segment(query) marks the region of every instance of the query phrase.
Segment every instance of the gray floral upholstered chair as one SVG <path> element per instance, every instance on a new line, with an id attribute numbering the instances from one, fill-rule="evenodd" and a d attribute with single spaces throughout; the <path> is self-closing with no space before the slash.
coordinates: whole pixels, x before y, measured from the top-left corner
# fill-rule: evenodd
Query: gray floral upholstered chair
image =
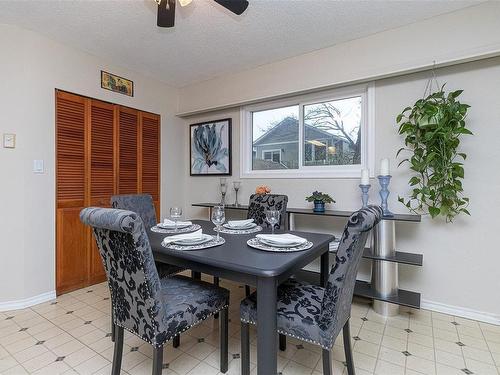
<path id="1" fill-rule="evenodd" d="M 145 226 L 149 229 L 158 223 L 156 213 L 152 196 L 149 194 L 130 194 L 126 195 L 115 195 L 111 197 L 111 206 L 118 209 L 127 210 L 137 213 L 142 220 Z M 160 277 L 161 278 L 173 275 L 183 271 L 184 269 L 177 266 L 161 262 L 156 262 L 157 271 Z M 180 337 L 176 337 L 173 342 L 175 348 L 180 345 Z M 112 324 L 112 333 L 111 337 L 114 341 L 114 327 Z"/>
<path id="2" fill-rule="evenodd" d="M 110 289 L 114 323 L 116 327 L 112 374 L 118 375 L 120 371 L 123 348 L 124 329 L 153 345 L 153 375 L 162 374 L 163 346 L 171 339 L 214 314 L 220 311 L 220 371 L 226 373 L 228 364 L 228 317 L 229 291 L 208 283 L 181 276 L 160 278 L 155 266 L 149 240 L 142 221 L 136 213 L 130 211 L 106 208 L 84 208 L 79 215 L 83 223 L 91 226 L 102 258 Z"/>
<path id="3" fill-rule="evenodd" d="M 146 228 L 149 229 L 158 223 L 152 196 L 148 194 L 131 194 L 129 195 L 116 195 L 111 197 L 111 206 L 118 209 L 127 210 L 137 213 L 143 221 Z M 160 277 L 166 277 L 183 271 L 182 268 L 164 263 L 158 262 L 156 265 Z"/>
<path id="4" fill-rule="evenodd" d="M 252 219 L 259 225 L 263 225 L 270 226 L 266 221 L 266 210 L 276 210 L 280 211 L 280 222 L 276 225 L 276 229 L 284 228 L 286 220 L 286 212 L 288 200 L 288 196 L 275 194 L 252 194 L 250 197 L 247 218 Z"/>
<path id="5" fill-rule="evenodd" d="M 344 229 L 334 264 L 332 268 L 325 288 L 292 279 L 287 281 L 278 287 L 277 324 L 278 333 L 293 337 L 322 347 L 323 367 L 324 375 L 332 375 L 331 349 L 339 333 L 343 328 L 344 347 L 349 375 L 354 375 L 354 367 L 351 350 L 349 321 L 354 288 L 358 269 L 366 241 L 370 231 L 379 221 L 382 215 L 382 209 L 377 206 L 370 206 L 356 212 L 351 215 Z M 250 374 L 249 359 L 249 324 L 257 324 L 256 292 L 242 301 L 240 307 L 241 327 L 242 375 Z"/>
<path id="6" fill-rule="evenodd" d="M 252 194 L 249 199 L 249 203 L 247 217 L 249 219 L 254 219 L 254 222 L 261 226 L 265 225 L 269 228 L 269 224 L 266 220 L 266 210 L 276 210 L 280 211 L 280 221 L 275 227 L 275 229 L 284 229 L 287 215 L 286 211 L 287 209 L 288 197 L 287 195 L 269 194 Z M 280 334 L 279 338 L 280 350 L 285 351 L 286 349 L 286 337 Z M 251 293 L 250 286 L 245 284 L 245 291 L 247 298 Z"/>

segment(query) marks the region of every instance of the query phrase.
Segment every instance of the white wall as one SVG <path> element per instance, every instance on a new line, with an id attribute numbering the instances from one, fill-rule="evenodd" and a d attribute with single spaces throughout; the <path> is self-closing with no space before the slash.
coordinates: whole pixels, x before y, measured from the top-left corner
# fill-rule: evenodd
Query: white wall
<path id="1" fill-rule="evenodd" d="M 183 196 L 182 181 L 183 162 L 177 156 L 184 153 L 184 143 L 177 140 L 184 139 L 182 122 L 174 115 L 178 102 L 177 90 L 103 60 L 57 43 L 34 33 L 7 25 L 0 25 L 0 86 L 0 133 L 17 133 L 17 147 L 13 149 L 0 148 L 0 236 L 1 240 L 0 255 L 2 270 L 0 274 L 0 307 L 14 306 L 10 302 L 29 298 L 55 290 L 55 148 L 54 89 L 58 88 L 80 94 L 161 114 L 162 125 L 162 211 Z M 135 97 L 129 97 L 100 89 L 100 73 L 101 69 L 132 79 L 135 85 Z M 32 173 L 32 159 L 44 159 L 46 173 L 38 175 Z"/>
<path id="2" fill-rule="evenodd" d="M 472 137 L 464 137 L 462 149 L 469 155 L 465 164 L 466 177 L 464 183 L 465 191 L 471 199 L 470 211 L 473 217 L 460 217 L 452 224 L 446 224 L 440 220 L 432 220 L 425 216 L 420 224 L 402 223 L 397 225 L 397 240 L 400 251 L 424 253 L 424 267 L 400 266 L 400 287 L 421 292 L 425 307 L 443 310 L 450 307 L 454 313 L 500 323 L 500 302 L 498 269 L 500 254 L 494 234 L 498 229 L 498 212 L 500 208 L 500 174 L 497 167 L 500 156 L 500 57 L 437 70 L 438 78 L 441 82 L 448 82 L 447 89 L 465 89 L 460 100 L 471 105 L 468 126 L 476 134 Z M 397 202 L 397 194 L 407 195 L 410 189 L 407 183 L 410 175 L 406 168 L 396 168 L 395 152 L 402 144 L 402 139 L 397 133 L 395 117 L 405 107 L 412 104 L 423 95 L 429 73 L 418 73 L 400 77 L 380 80 L 375 82 L 376 114 L 376 160 L 386 157 L 391 158 L 393 179 L 390 186 L 390 208 L 395 212 L 405 212 L 405 207 Z M 273 192 L 288 194 L 290 207 L 311 207 L 303 199 L 315 189 L 331 193 L 337 202 L 335 209 L 357 209 L 360 204 L 359 180 L 339 179 L 305 180 L 277 179 L 261 180 L 245 179 L 242 184 L 241 196 L 244 201 L 251 194 L 257 185 L 264 183 L 270 186 Z M 206 210 L 189 207 L 192 202 L 214 201 L 218 198 L 217 189 L 218 179 L 214 177 L 189 177 L 186 170 L 187 187 L 185 195 L 187 211 L 195 216 L 206 217 Z M 233 179 L 239 179 L 239 109 L 233 109 L 193 117 L 186 119 L 185 142 L 189 142 L 187 124 L 227 117 L 233 118 Z M 296 216 L 297 229 L 303 229 L 339 233 L 345 221 L 337 219 L 316 219 L 309 216 Z M 379 202 L 377 183 L 372 183 L 370 202 Z M 369 268 L 366 261 L 362 268 L 361 277 L 369 279 Z M 234 200 L 234 193 L 230 193 L 228 201 Z M 185 159 L 189 157 L 186 149 Z"/>
<path id="3" fill-rule="evenodd" d="M 215 108 L 221 108 L 269 97 L 285 95 L 295 92 L 330 86 L 377 77 L 386 77 L 395 73 L 421 69 L 432 65 L 434 61 L 438 64 L 445 64 L 451 61 L 474 58 L 481 55 L 500 55 L 500 1 L 491 1 L 475 6 L 355 40 L 343 43 L 291 58 L 233 74 L 225 75 L 203 82 L 185 87 L 180 90 L 180 100 L 179 113 L 193 112 Z"/>

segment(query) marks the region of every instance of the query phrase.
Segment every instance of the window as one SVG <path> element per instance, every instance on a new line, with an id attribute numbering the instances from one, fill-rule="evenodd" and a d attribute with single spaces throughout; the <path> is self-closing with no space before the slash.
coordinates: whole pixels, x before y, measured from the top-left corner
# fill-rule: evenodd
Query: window
<path id="1" fill-rule="evenodd" d="M 299 112 L 299 105 L 294 105 L 268 110 L 254 111 L 251 113 L 252 131 L 252 148 L 255 152 L 252 161 L 252 170 L 268 170 L 297 169 L 299 156 L 299 126 L 298 122 Z"/>
<path id="2" fill-rule="evenodd" d="M 372 117 L 374 100 L 373 85 L 363 85 L 297 97 L 290 99 L 249 106 L 241 109 L 241 178 L 256 178 L 270 177 L 274 178 L 309 177 L 327 178 L 342 177 L 358 177 L 362 168 L 369 168 L 373 171 L 374 134 Z"/>
<path id="3" fill-rule="evenodd" d="M 361 132 L 362 104 L 362 96 L 356 96 L 349 98 L 320 102 L 312 104 L 304 105 L 303 119 L 304 123 L 304 166 L 325 165 L 357 165 L 361 164 L 361 142 L 362 136 Z"/>
<path id="4" fill-rule="evenodd" d="M 281 163 L 281 150 L 271 150 L 269 151 L 263 151 L 263 155 L 262 159 L 265 161 L 270 161 L 274 163 Z"/>

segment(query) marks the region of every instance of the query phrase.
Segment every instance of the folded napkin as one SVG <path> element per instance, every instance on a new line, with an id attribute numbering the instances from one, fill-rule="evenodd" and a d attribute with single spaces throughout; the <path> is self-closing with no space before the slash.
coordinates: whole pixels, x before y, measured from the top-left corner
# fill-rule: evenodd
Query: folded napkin
<path id="1" fill-rule="evenodd" d="M 289 244 L 297 244 L 295 243 L 302 244 L 308 241 L 307 240 L 307 239 L 291 234 L 287 233 L 285 234 L 259 234 L 256 236 L 258 239 L 262 239 L 266 241 L 284 245 Z"/>
<path id="2" fill-rule="evenodd" d="M 164 219 L 162 225 L 167 226 L 175 226 L 175 222 L 173 221 L 168 219 Z M 178 221 L 177 224 L 179 226 L 187 226 L 192 225 L 192 222 L 190 221 Z"/>
<path id="3" fill-rule="evenodd" d="M 203 235 L 202 230 L 203 229 L 198 229 L 200 230 L 190 233 L 182 234 L 166 237 L 164 238 L 163 243 L 164 244 L 168 244 L 176 241 L 183 240 L 201 240 Z"/>
<path id="4" fill-rule="evenodd" d="M 228 221 L 228 225 L 232 227 L 243 227 L 248 225 L 254 222 L 254 219 L 247 219 L 245 220 L 232 220 Z"/>

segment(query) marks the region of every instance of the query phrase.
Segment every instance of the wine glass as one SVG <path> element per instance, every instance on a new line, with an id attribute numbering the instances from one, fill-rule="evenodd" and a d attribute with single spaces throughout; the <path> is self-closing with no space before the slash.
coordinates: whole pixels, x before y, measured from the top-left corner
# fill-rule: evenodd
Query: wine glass
<path id="1" fill-rule="evenodd" d="M 238 199 L 238 192 L 241 186 L 241 182 L 239 181 L 233 181 L 233 187 L 235 191 L 235 201 L 234 205 L 237 207 L 239 206 Z"/>
<path id="2" fill-rule="evenodd" d="M 220 225 L 224 223 L 225 221 L 225 217 L 224 206 L 220 205 L 213 207 L 212 212 L 211 218 L 212 222 L 216 225 L 217 233 L 217 243 L 220 239 Z"/>
<path id="3" fill-rule="evenodd" d="M 172 220 L 175 224 L 175 232 L 179 231 L 178 230 L 177 221 L 181 218 L 182 214 L 182 209 L 179 207 L 173 207 L 171 208 L 170 209 L 170 216 Z"/>
<path id="4" fill-rule="evenodd" d="M 274 234 L 274 229 L 275 225 L 279 222 L 280 218 L 280 211 L 278 210 L 267 210 L 266 213 L 266 218 L 267 222 L 271 225 L 272 230 L 272 234 Z"/>
<path id="5" fill-rule="evenodd" d="M 226 184 L 227 178 L 222 177 L 221 179 L 220 177 L 220 183 L 221 201 L 220 205 L 225 205 L 225 198 L 227 191 L 227 182 Z"/>

